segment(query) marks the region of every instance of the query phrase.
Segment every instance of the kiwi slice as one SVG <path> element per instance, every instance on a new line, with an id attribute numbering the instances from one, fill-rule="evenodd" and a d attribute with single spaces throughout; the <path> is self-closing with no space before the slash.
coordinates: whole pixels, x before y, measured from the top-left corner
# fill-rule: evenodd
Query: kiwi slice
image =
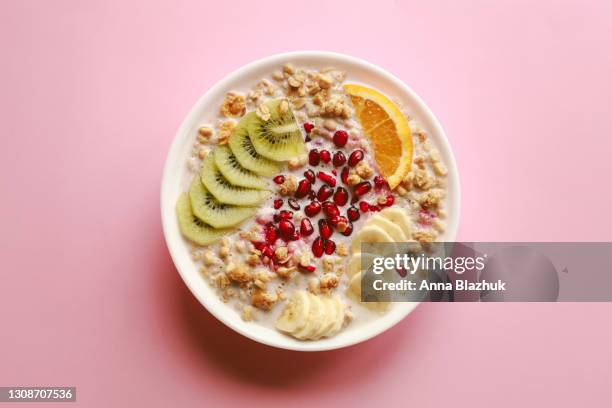
<path id="1" fill-rule="evenodd" d="M 214 162 L 213 154 L 209 154 L 204 158 L 200 172 L 200 178 L 206 189 L 220 202 L 226 204 L 230 204 L 240 206 L 255 206 L 268 197 L 270 191 L 250 189 L 233 185 L 223 176 Z"/>
<path id="2" fill-rule="evenodd" d="M 280 166 L 276 163 L 258 154 L 249 137 L 247 127 L 245 126 L 246 122 L 241 121 L 234 131 L 232 135 L 229 139 L 229 146 L 239 164 L 244 168 L 262 176 L 272 177 L 280 172 Z"/>
<path id="3" fill-rule="evenodd" d="M 225 229 L 215 229 L 205 223 L 194 215 L 189 197 L 187 193 L 182 193 L 179 197 L 176 206 L 176 210 L 178 219 L 179 227 L 183 235 L 188 239 L 199 245 L 207 245 L 212 243 L 219 239 L 231 230 Z"/>
<path id="4" fill-rule="evenodd" d="M 241 207 L 221 203 L 210 193 L 206 189 L 202 183 L 200 177 L 195 177 L 191 184 L 189 191 L 189 195 L 193 212 L 196 217 L 215 228 L 223 228 L 233 226 L 253 216 L 258 208 L 254 207 Z"/>
<path id="5" fill-rule="evenodd" d="M 229 147 L 224 145 L 222 145 L 215 148 L 213 152 L 215 164 L 223 176 L 231 183 L 237 186 L 263 190 L 267 188 L 268 184 L 265 179 L 242 167 L 239 163 Z"/>
<path id="6" fill-rule="evenodd" d="M 264 120 L 254 112 L 249 113 L 242 119 L 247 125 L 249 136 L 257 152 L 261 155 L 269 159 L 277 161 L 286 161 L 305 153 L 306 149 L 301 130 L 290 108 L 287 108 L 284 112 L 280 112 L 279 107 L 282 99 L 268 101 L 265 105 L 270 110 L 270 119 Z"/>

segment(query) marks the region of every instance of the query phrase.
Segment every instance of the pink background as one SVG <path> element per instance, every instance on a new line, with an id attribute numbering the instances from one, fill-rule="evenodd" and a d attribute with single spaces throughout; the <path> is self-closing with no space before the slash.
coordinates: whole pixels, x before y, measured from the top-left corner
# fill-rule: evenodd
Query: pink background
<path id="1" fill-rule="evenodd" d="M 456 155 L 462 183 L 461 238 L 467 240 L 612 240 L 610 180 L 612 140 L 612 3 L 608 1 L 363 1 L 306 2 L 194 1 L 14 1 L 0 4 L 0 105 L 2 144 L 0 151 L 1 228 L 0 339 L 0 385 L 76 385 L 80 405 L 91 407 L 134 406 L 162 407 L 196 405 L 335 406 L 375 405 L 495 407 L 538 406 L 610 406 L 612 399 L 611 304 L 424 304 L 395 328 L 369 342 L 339 351 L 305 354 L 270 349 L 239 336 L 210 316 L 189 293 L 173 267 L 160 232 L 159 182 L 167 149 L 180 122 L 198 97 L 225 74 L 255 59 L 287 50 L 326 49 L 354 55 L 378 64 L 405 80 L 429 105 L 445 127 Z"/>

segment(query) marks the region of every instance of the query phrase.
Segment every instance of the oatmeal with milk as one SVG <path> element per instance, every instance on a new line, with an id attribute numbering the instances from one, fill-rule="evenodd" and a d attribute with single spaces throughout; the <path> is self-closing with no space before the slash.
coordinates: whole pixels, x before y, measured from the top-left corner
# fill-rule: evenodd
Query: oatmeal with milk
<path id="1" fill-rule="evenodd" d="M 193 245 L 191 253 L 203 276 L 223 300 L 234 306 L 244 320 L 270 326 L 299 340 L 313 340 L 333 336 L 358 319 L 373 319 L 389 310 L 392 304 L 360 301 L 362 242 L 433 242 L 444 229 L 445 165 L 424 131 L 386 95 L 365 85 L 344 82 L 347 73 L 331 68 L 314 70 L 295 67 L 288 63 L 245 93 L 227 92 L 215 124 L 203 124 L 195 138 L 193 154 L 186 162 L 192 173 L 187 191 L 180 195 L 176 207 L 181 233 Z"/>

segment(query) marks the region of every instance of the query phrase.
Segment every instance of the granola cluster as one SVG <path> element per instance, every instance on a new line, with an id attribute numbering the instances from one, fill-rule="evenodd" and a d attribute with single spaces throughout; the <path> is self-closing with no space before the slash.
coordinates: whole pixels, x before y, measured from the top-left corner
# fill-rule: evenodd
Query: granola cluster
<path id="1" fill-rule="evenodd" d="M 243 116 L 246 112 L 246 103 L 245 98 L 243 95 L 233 92 L 227 92 L 226 96 L 222 106 L 220 112 L 223 116 L 230 117 L 239 117 Z"/>

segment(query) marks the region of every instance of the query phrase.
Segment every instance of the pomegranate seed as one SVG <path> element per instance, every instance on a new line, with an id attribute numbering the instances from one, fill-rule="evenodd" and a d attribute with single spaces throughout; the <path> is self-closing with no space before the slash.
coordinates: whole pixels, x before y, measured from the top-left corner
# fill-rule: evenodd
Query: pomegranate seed
<path id="1" fill-rule="evenodd" d="M 314 184 L 316 180 L 316 178 L 315 173 L 311 170 L 309 169 L 303 173 L 304 177 L 309 180 L 311 184 Z"/>
<path id="2" fill-rule="evenodd" d="M 346 162 L 346 158 L 344 154 L 340 151 L 339 151 L 335 153 L 333 157 L 333 164 L 335 167 L 339 167 L 345 164 Z"/>
<path id="3" fill-rule="evenodd" d="M 337 147 L 341 147 L 345 146 L 348 140 L 348 135 L 347 131 L 339 130 L 334 133 L 333 137 L 333 141 L 334 143 Z"/>
<path id="4" fill-rule="evenodd" d="M 284 182 L 285 180 L 285 176 L 283 175 L 277 175 L 277 176 L 273 178 L 274 183 L 279 184 L 285 183 Z"/>
<path id="5" fill-rule="evenodd" d="M 330 222 L 335 228 L 341 222 L 348 224 L 348 221 L 346 217 L 337 215 L 331 218 Z"/>
<path id="6" fill-rule="evenodd" d="M 337 174 L 337 170 L 336 169 L 332 169 L 331 171 L 334 176 L 338 175 Z"/>
<path id="7" fill-rule="evenodd" d="M 366 212 L 369 211 L 369 204 L 367 202 L 363 201 L 359 203 L 359 207 L 362 212 Z"/>
<path id="8" fill-rule="evenodd" d="M 380 211 L 380 207 L 376 205 L 370 205 L 369 208 L 369 210 L 373 212 L 377 212 Z"/>
<path id="9" fill-rule="evenodd" d="M 318 171 L 317 176 L 319 179 L 332 187 L 336 187 L 336 178 L 333 176 L 327 173 L 323 172 L 319 172 Z"/>
<path id="10" fill-rule="evenodd" d="M 319 236 L 313 241 L 311 249 L 315 257 L 319 258 L 323 255 L 324 249 L 324 244 L 323 239 Z"/>
<path id="11" fill-rule="evenodd" d="M 291 220 L 293 217 L 293 211 L 283 210 L 279 212 L 279 221 L 282 220 Z"/>
<path id="12" fill-rule="evenodd" d="M 310 200 L 314 200 L 316 199 L 316 195 L 314 191 L 312 190 L 311 190 L 308 195 L 308 197 Z"/>
<path id="13" fill-rule="evenodd" d="M 294 210 L 299 210 L 300 208 L 299 204 L 298 203 L 295 199 L 289 199 L 288 202 L 289 207 L 293 209 Z"/>
<path id="14" fill-rule="evenodd" d="M 328 163 L 329 163 L 331 159 L 331 155 L 329 151 L 325 150 L 322 150 L 320 153 L 320 160 L 327 164 Z"/>
<path id="15" fill-rule="evenodd" d="M 389 188 L 389 186 L 387 182 L 382 176 L 378 175 L 374 177 L 374 183 L 376 188 L 382 188 L 384 187 Z"/>
<path id="16" fill-rule="evenodd" d="M 311 184 L 309 180 L 307 179 L 302 179 L 298 184 L 297 190 L 296 191 L 294 195 L 297 198 L 302 198 L 306 196 L 311 190 Z"/>
<path id="17" fill-rule="evenodd" d="M 275 226 L 271 224 L 267 224 L 264 230 L 265 241 L 267 244 L 272 245 L 276 242 L 277 236 L 277 230 Z M 262 249 L 257 248 L 260 250 Z"/>
<path id="18" fill-rule="evenodd" d="M 264 256 L 272 259 L 274 256 L 274 251 L 268 246 L 264 246 L 261 251 L 262 252 L 262 256 Z"/>
<path id="19" fill-rule="evenodd" d="M 372 184 L 368 181 L 363 181 L 355 186 L 354 189 L 354 193 L 359 197 L 360 197 L 366 194 L 372 189 Z"/>
<path id="20" fill-rule="evenodd" d="M 331 218 L 340 214 L 337 206 L 333 203 L 329 201 L 325 201 L 322 205 L 323 212 L 327 215 L 328 218 Z"/>
<path id="21" fill-rule="evenodd" d="M 303 127 L 306 132 L 306 133 L 310 134 L 310 133 L 314 127 L 314 124 L 310 123 L 304 123 Z"/>
<path id="22" fill-rule="evenodd" d="M 353 224 L 349 222 L 345 230 L 341 232 L 344 236 L 350 236 L 353 230 Z"/>
<path id="23" fill-rule="evenodd" d="M 302 236 L 307 236 L 311 235 L 314 230 L 314 229 L 311 222 L 308 218 L 304 218 L 301 222 L 300 227 L 300 231 Z"/>
<path id="24" fill-rule="evenodd" d="M 329 198 L 333 193 L 333 189 L 326 185 L 322 185 L 319 190 L 317 194 L 317 197 L 320 202 L 323 202 Z"/>
<path id="25" fill-rule="evenodd" d="M 311 149 L 309 153 L 309 164 L 312 166 L 317 166 L 319 163 L 320 159 L 320 155 L 317 149 Z"/>
<path id="26" fill-rule="evenodd" d="M 359 219 L 360 218 L 360 214 L 358 209 L 356 208 L 358 207 L 351 206 L 347 211 L 347 215 L 349 220 L 351 221 L 355 221 Z"/>
<path id="27" fill-rule="evenodd" d="M 354 150 L 350 155 L 348 161 L 349 166 L 353 167 L 357 165 L 364 157 L 364 152 L 361 150 Z"/>
<path id="28" fill-rule="evenodd" d="M 294 224 L 291 222 L 287 220 L 281 220 L 278 225 L 280 234 L 281 234 L 282 238 L 286 240 L 290 240 L 294 234 L 295 230 Z"/>
<path id="29" fill-rule="evenodd" d="M 292 241 L 296 241 L 300 239 L 300 232 L 298 231 L 293 231 L 295 232 L 291 235 L 290 240 Z"/>
<path id="30" fill-rule="evenodd" d="M 308 265 L 304 266 L 305 265 L 298 264 L 298 269 L 299 267 L 300 271 L 308 273 L 313 273 L 316 269 L 316 267 L 312 265 Z"/>
<path id="31" fill-rule="evenodd" d="M 305 206 L 304 209 L 305 214 L 309 217 L 313 217 L 318 214 L 321 210 L 321 205 L 319 202 L 313 201 L 312 202 Z"/>
<path id="32" fill-rule="evenodd" d="M 254 248 L 260 251 L 262 251 L 265 246 L 266 246 L 264 242 L 253 242 Z"/>
<path id="33" fill-rule="evenodd" d="M 336 248 L 336 246 L 335 242 L 331 240 L 327 240 L 325 243 L 325 248 L 324 250 L 327 255 L 330 255 L 334 253 Z"/>
<path id="34" fill-rule="evenodd" d="M 344 184 L 347 184 L 347 182 L 350 170 L 349 171 L 349 167 L 344 167 L 341 172 L 341 179 Z"/>
<path id="35" fill-rule="evenodd" d="M 319 231 L 320 235 L 323 239 L 327 239 L 331 237 L 333 231 L 331 227 L 326 219 L 320 219 L 318 222 Z"/>
<path id="36" fill-rule="evenodd" d="M 333 198 L 334 203 L 339 206 L 343 206 L 347 203 L 349 195 L 347 190 L 343 187 L 338 187 L 335 192 Z"/>
<path id="37" fill-rule="evenodd" d="M 395 200 L 395 199 L 393 195 L 389 195 L 386 197 L 386 201 L 385 206 L 387 206 L 388 207 L 393 205 Z"/>
<path id="38" fill-rule="evenodd" d="M 275 200 L 274 201 L 274 209 L 279 209 L 283 204 L 283 200 L 281 199 L 277 199 Z"/>

